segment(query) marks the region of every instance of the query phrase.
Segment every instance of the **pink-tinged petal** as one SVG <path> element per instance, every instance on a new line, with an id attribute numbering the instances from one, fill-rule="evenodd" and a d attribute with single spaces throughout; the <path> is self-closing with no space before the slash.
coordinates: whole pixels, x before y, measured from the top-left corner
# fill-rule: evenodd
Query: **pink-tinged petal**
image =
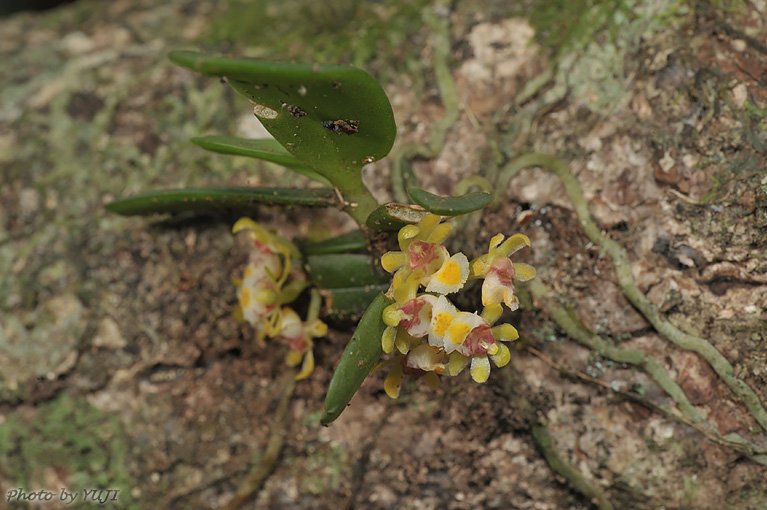
<path id="1" fill-rule="evenodd" d="M 427 278 L 439 270 L 445 259 L 450 255 L 445 247 L 439 244 L 425 242 L 423 241 L 415 241 L 409 245 L 408 251 L 410 268 L 413 270 L 421 269 Z"/>
<path id="2" fill-rule="evenodd" d="M 510 259 L 505 257 L 498 257 L 493 260 L 488 270 L 488 274 L 495 274 L 501 284 L 506 285 L 511 284 L 515 274 L 515 269 L 514 265 Z"/>
<path id="3" fill-rule="evenodd" d="M 440 374 L 444 372 L 445 368 L 443 361 L 443 355 L 440 350 L 426 344 L 421 344 L 410 352 L 406 358 L 405 364 L 407 368 L 422 370 L 428 372 L 433 372 Z"/>
<path id="4" fill-rule="evenodd" d="M 489 325 L 482 320 L 482 323 L 475 327 L 469 332 L 461 345 L 457 347 L 457 351 L 466 356 L 470 356 L 478 354 L 486 354 L 489 352 L 496 353 L 498 349 Z"/>
<path id="5" fill-rule="evenodd" d="M 478 383 L 485 383 L 489 377 L 490 371 L 490 364 L 487 356 L 482 355 L 472 357 L 470 370 L 472 379 Z"/>
<path id="6" fill-rule="evenodd" d="M 483 305 L 488 306 L 493 304 L 504 303 L 513 311 L 518 307 L 515 294 L 515 288 L 507 273 L 497 272 L 491 269 L 488 273 L 482 287 L 482 299 Z"/>
<path id="7" fill-rule="evenodd" d="M 280 337 L 284 339 L 290 350 L 295 352 L 302 353 L 306 352 L 309 348 L 308 336 L 303 323 L 297 313 L 289 307 L 282 308 L 282 319 L 279 333 Z"/>
<path id="8" fill-rule="evenodd" d="M 401 315 L 399 324 L 403 328 L 412 336 L 418 338 L 422 337 L 428 334 L 432 318 L 432 307 L 436 301 L 435 296 L 424 295 L 407 302 L 398 309 Z"/>
<path id="9" fill-rule="evenodd" d="M 530 280 L 536 276 L 536 271 L 534 267 L 530 265 L 523 263 L 519 262 L 515 264 L 515 279 L 525 282 Z"/>
<path id="10" fill-rule="evenodd" d="M 426 287 L 426 292 L 435 292 L 441 294 L 449 294 L 459 291 L 464 285 L 468 278 L 469 272 L 469 263 L 467 257 L 462 253 L 457 253 L 445 261 L 436 273 L 430 278 Z"/>

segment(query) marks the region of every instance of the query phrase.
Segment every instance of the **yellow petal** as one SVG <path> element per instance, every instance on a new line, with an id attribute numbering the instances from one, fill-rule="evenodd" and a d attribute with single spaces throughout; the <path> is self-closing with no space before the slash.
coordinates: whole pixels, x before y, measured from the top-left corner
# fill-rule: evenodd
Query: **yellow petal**
<path id="1" fill-rule="evenodd" d="M 394 342 L 397 349 L 403 355 L 408 353 L 410 346 L 410 335 L 402 328 L 397 328 Z"/>
<path id="2" fill-rule="evenodd" d="M 294 351 L 288 351 L 285 362 L 288 366 L 293 367 L 298 365 L 302 360 L 304 356 L 300 352 Z"/>
<path id="3" fill-rule="evenodd" d="M 511 341 L 519 339 L 519 334 L 516 328 L 509 324 L 502 324 L 492 328 L 491 331 L 495 339 L 501 341 Z"/>
<path id="4" fill-rule="evenodd" d="M 393 399 L 397 399 L 400 393 L 402 380 L 403 369 L 402 364 L 398 363 L 394 365 L 384 381 L 384 388 L 387 395 Z"/>
<path id="5" fill-rule="evenodd" d="M 235 234 L 243 230 L 258 230 L 262 228 L 255 222 L 251 219 L 247 217 L 243 217 L 238 220 L 234 225 L 232 229 L 232 233 Z"/>
<path id="6" fill-rule="evenodd" d="M 407 262 L 405 253 L 400 251 L 392 251 L 383 254 L 381 258 L 381 264 L 384 270 L 390 273 L 392 273 L 401 267 L 403 267 Z"/>
<path id="7" fill-rule="evenodd" d="M 502 243 L 505 237 L 503 234 L 499 233 L 492 238 L 489 244 L 489 248 L 488 252 L 492 250 Z"/>
<path id="8" fill-rule="evenodd" d="M 487 356 L 481 355 L 479 356 L 472 356 L 470 373 L 473 380 L 478 383 L 485 383 L 489 377 L 490 371 L 490 365 Z"/>
<path id="9" fill-rule="evenodd" d="M 302 380 L 307 378 L 313 372 L 314 366 L 314 359 L 313 352 L 314 351 L 310 350 L 305 354 L 301 370 L 295 377 L 296 380 Z"/>
<path id="10" fill-rule="evenodd" d="M 382 338 L 382 350 L 387 354 L 392 352 L 394 348 L 395 337 L 397 328 L 396 327 L 388 326 L 384 331 Z"/>
<path id="11" fill-rule="evenodd" d="M 427 242 L 432 243 L 442 243 L 452 231 L 453 224 L 449 223 L 444 223 L 436 226 L 428 236 L 426 239 Z"/>
<path id="12" fill-rule="evenodd" d="M 508 256 L 525 247 L 529 247 L 531 244 L 529 238 L 523 234 L 518 233 L 513 235 L 508 239 L 498 248 L 498 252 L 504 256 Z"/>
<path id="13" fill-rule="evenodd" d="M 489 268 L 488 259 L 488 255 L 486 254 L 475 259 L 471 262 L 470 267 L 472 277 L 483 277 L 487 272 Z"/>
<path id="14" fill-rule="evenodd" d="M 485 306 L 480 316 L 490 325 L 494 324 L 501 316 L 503 312 L 503 306 L 499 303 L 487 305 Z"/>
<path id="15" fill-rule="evenodd" d="M 382 319 L 385 325 L 390 326 L 397 326 L 400 322 L 403 316 L 402 312 L 399 310 L 399 306 L 395 303 L 388 306 L 383 310 L 382 315 Z"/>
<path id="16" fill-rule="evenodd" d="M 528 281 L 536 276 L 536 271 L 534 267 L 530 265 L 523 263 L 519 262 L 514 264 L 515 272 L 514 278 L 521 281 Z"/>
<path id="17" fill-rule="evenodd" d="M 502 367 L 509 363 L 511 354 L 509 348 L 504 344 L 498 343 L 499 348 L 499 352 L 497 354 L 490 356 L 494 363 L 498 367 Z"/>
<path id="18" fill-rule="evenodd" d="M 435 228 L 439 224 L 441 220 L 441 216 L 430 213 L 425 216 L 419 221 L 418 226 L 420 233 L 419 237 L 422 239 L 426 238 Z"/>
<path id="19" fill-rule="evenodd" d="M 466 366 L 469 363 L 470 359 L 456 351 L 450 354 L 449 358 L 448 367 L 448 371 L 449 375 L 454 376 L 458 375 Z"/>
<path id="20" fill-rule="evenodd" d="M 402 252 L 406 252 L 409 245 L 412 240 L 419 234 L 420 230 L 418 226 L 414 225 L 406 225 L 405 227 L 401 228 L 398 234 L 398 243 Z"/>

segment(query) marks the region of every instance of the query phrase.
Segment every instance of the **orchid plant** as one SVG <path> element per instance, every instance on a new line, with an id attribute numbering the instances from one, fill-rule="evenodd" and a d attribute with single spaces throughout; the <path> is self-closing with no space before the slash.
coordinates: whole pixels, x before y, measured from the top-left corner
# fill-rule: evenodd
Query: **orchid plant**
<path id="1" fill-rule="evenodd" d="M 505 306 L 514 311 L 519 304 L 513 281 L 526 281 L 536 276 L 533 266 L 511 262 L 510 256 L 531 242 L 522 234 L 492 237 L 487 253 L 471 260 L 463 253 L 450 254 L 443 243 L 453 228 L 452 218 L 484 208 L 494 200 L 490 193 L 476 192 L 454 197 L 440 197 L 418 188 L 407 190 L 414 204 L 392 203 L 379 205 L 362 180 L 361 168 L 388 155 L 395 141 L 396 127 L 389 99 L 374 78 L 357 67 L 289 64 L 210 56 L 186 51 L 171 52 L 172 62 L 202 74 L 220 77 L 250 101 L 255 115 L 274 139 L 259 140 L 208 135 L 191 140 L 205 150 L 272 161 L 318 182 L 322 186 L 305 188 L 226 187 L 154 191 L 120 199 L 106 206 L 111 211 L 125 215 L 234 209 L 248 214 L 262 204 L 341 208 L 358 223 L 359 229 L 327 241 L 300 247 L 245 216 L 234 224 L 233 233 L 247 237 L 251 253 L 241 279 L 235 281 L 238 301 L 235 317 L 252 325 L 258 338 L 281 342 L 287 346 L 286 364 L 300 367 L 296 379 L 308 378 L 314 367 L 313 340 L 325 336 L 328 326 L 319 318 L 324 296 L 326 314 L 360 319 L 329 385 L 322 422 L 327 425 L 340 415 L 364 380 L 374 369 L 389 369 L 383 386 L 390 397 L 398 398 L 405 373 L 435 385 L 439 375 L 456 376 L 468 366 L 472 380 L 485 383 L 490 374 L 490 361 L 500 368 L 509 362 L 511 354 L 505 343 L 519 337 L 511 324 L 497 324 Z M 482 280 L 482 312 L 459 310 L 448 297 L 461 292 L 470 280 Z M 370 238 L 395 231 L 399 250 L 371 257 Z M 308 290 L 311 298 L 304 320 L 290 305 Z"/>

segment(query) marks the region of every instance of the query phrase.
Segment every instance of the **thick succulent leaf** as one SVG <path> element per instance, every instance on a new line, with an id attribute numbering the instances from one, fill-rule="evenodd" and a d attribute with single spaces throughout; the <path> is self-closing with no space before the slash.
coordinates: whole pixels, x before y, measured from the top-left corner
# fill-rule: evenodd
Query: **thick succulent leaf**
<path id="1" fill-rule="evenodd" d="M 382 294 L 378 294 L 362 317 L 350 341 L 347 345 L 343 353 L 331 380 L 325 402 L 325 409 L 320 421 L 322 425 L 327 425 L 337 419 L 346 407 L 364 380 L 379 360 L 383 353 L 381 342 L 381 338 L 386 327 L 382 319 L 382 313 L 384 308 L 393 302 Z"/>
<path id="2" fill-rule="evenodd" d="M 290 153 L 328 179 L 341 189 L 361 186 L 360 167 L 387 155 L 394 142 L 396 131 L 392 109 L 384 91 L 371 75 L 354 67 L 330 65 L 310 65 L 270 62 L 248 59 L 237 59 L 211 56 L 189 51 L 173 51 L 169 58 L 176 64 L 204 74 L 224 77 L 235 90 L 252 101 L 256 115 L 266 128 Z"/>
<path id="3" fill-rule="evenodd" d="M 307 189 L 285 188 L 227 187 L 220 188 L 212 187 L 210 188 L 190 188 L 154 191 L 135 195 L 116 200 L 106 205 L 107 210 L 124 215 L 143 215 L 159 213 L 202 212 L 210 212 L 226 210 L 235 210 L 243 214 L 258 209 L 259 205 L 292 205 L 326 207 L 337 205 L 336 195 L 332 189 L 327 188 Z"/>
<path id="4" fill-rule="evenodd" d="M 429 212 L 443 216 L 457 216 L 469 213 L 483 208 L 492 202 L 493 198 L 492 194 L 484 192 L 474 192 L 459 196 L 451 197 L 442 197 L 417 188 L 409 188 L 407 191 L 412 200 L 417 204 L 421 206 Z"/>
<path id="5" fill-rule="evenodd" d="M 396 231 L 408 224 L 416 224 L 428 213 L 420 206 L 403 204 L 395 202 L 391 202 L 380 206 L 373 211 L 368 217 L 366 221 L 367 227 L 374 230 L 383 231 Z"/>
<path id="6" fill-rule="evenodd" d="M 272 162 L 283 166 L 327 186 L 332 186 L 329 181 L 314 171 L 287 151 L 277 140 L 272 139 L 256 140 L 223 136 L 206 136 L 191 139 L 192 142 L 204 149 L 213 152 L 224 154 L 244 156 Z"/>
<path id="7" fill-rule="evenodd" d="M 345 253 L 364 250 L 367 246 L 367 238 L 362 230 L 355 230 L 324 241 L 306 246 L 301 248 L 302 253 L 306 256 L 313 255 L 323 255 Z"/>
<path id="8" fill-rule="evenodd" d="M 392 277 L 374 264 L 371 257 L 365 254 L 346 254 L 314 255 L 306 257 L 305 267 L 309 277 L 316 286 L 322 289 L 329 289 L 355 287 L 388 283 Z"/>
<path id="9" fill-rule="evenodd" d="M 350 321 L 355 323 L 359 321 L 363 313 L 373 300 L 379 293 L 388 291 L 389 283 L 385 284 L 365 285 L 366 286 L 329 289 L 323 291 L 323 294 L 326 299 L 327 316 L 337 321 Z"/>

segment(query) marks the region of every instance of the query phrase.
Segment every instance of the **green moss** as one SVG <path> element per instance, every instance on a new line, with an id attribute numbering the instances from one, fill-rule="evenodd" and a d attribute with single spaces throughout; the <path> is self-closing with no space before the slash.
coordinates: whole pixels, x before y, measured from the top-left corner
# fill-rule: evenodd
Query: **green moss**
<path id="1" fill-rule="evenodd" d="M 48 487 L 45 478 L 45 471 L 52 468 L 58 472 L 68 474 L 65 480 L 67 490 L 80 492 L 84 489 L 120 489 L 119 496 L 120 509 L 139 508 L 129 493 L 133 484 L 126 471 L 125 465 L 128 455 L 124 432 L 119 421 L 104 414 L 84 400 L 61 396 L 36 410 L 34 420 L 27 415 L 30 410 L 18 411 L 9 415 L 5 423 L 0 426 L 0 463 L 4 468 L 4 472 L 12 481 L 12 485 L 27 488 L 39 487 L 58 492 L 61 487 Z"/>

